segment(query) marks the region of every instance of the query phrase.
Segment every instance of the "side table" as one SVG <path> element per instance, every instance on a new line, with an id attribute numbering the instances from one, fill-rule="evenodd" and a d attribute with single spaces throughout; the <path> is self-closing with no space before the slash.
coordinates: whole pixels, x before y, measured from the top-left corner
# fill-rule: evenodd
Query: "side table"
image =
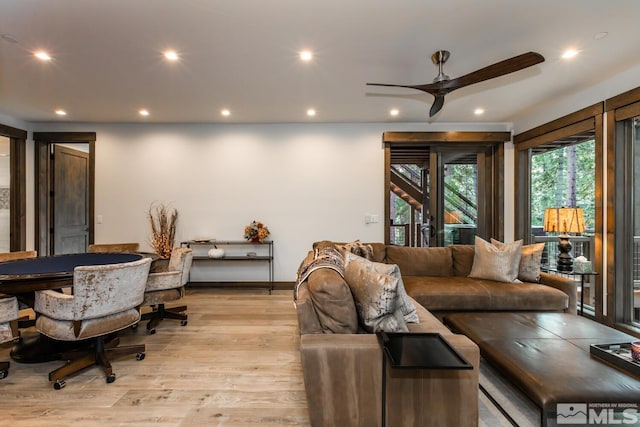
<path id="1" fill-rule="evenodd" d="M 473 369 L 472 365 L 461 355 L 438 333 L 395 333 L 377 332 L 378 341 L 383 351 L 382 370 L 382 427 L 386 425 L 386 366 L 388 362 L 392 369 Z"/>
<path id="2" fill-rule="evenodd" d="M 587 272 L 563 271 L 558 270 L 555 268 L 545 267 L 541 267 L 541 269 L 548 272 L 552 272 L 574 276 L 580 276 L 581 289 L 580 302 L 580 315 L 583 315 L 584 311 L 584 284 L 585 276 L 595 276 L 600 273 L 594 272 Z"/>

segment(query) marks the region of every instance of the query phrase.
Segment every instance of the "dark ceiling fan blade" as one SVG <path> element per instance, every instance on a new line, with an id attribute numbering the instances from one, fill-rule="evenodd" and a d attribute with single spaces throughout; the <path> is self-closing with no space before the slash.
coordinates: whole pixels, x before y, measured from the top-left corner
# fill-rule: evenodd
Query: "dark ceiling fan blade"
<path id="1" fill-rule="evenodd" d="M 440 111 L 444 104 L 444 99 L 445 101 L 444 95 L 436 95 L 435 98 L 434 102 L 431 107 L 429 113 L 429 117 L 433 117 L 434 115 Z"/>
<path id="2" fill-rule="evenodd" d="M 428 116 L 433 117 L 443 107 L 445 95 L 454 90 L 477 83 L 495 78 L 527 68 L 545 61 L 544 57 L 538 53 L 534 52 L 528 52 L 499 62 L 488 66 L 454 79 L 449 79 L 442 73 L 442 65 L 448 58 L 448 52 L 446 51 L 439 51 L 433 60 L 440 68 L 440 72 L 434 83 L 418 85 L 407 85 L 372 83 L 367 83 L 367 85 L 391 87 L 400 87 L 418 90 L 429 93 L 435 98 Z M 439 54 L 442 52 L 447 52 L 446 58 Z"/>
<path id="3" fill-rule="evenodd" d="M 441 88 L 450 91 L 463 87 L 505 75 L 527 68 L 545 61 L 543 56 L 535 52 L 529 52 L 499 62 L 480 69 L 457 78 L 446 81 L 441 83 Z"/>
<path id="4" fill-rule="evenodd" d="M 435 95 L 440 89 L 439 85 L 434 84 L 420 85 L 406 85 L 390 84 L 370 83 L 366 83 L 366 85 L 378 86 L 389 87 L 399 87 L 412 89 L 419 90 L 430 93 L 435 96 Z"/>

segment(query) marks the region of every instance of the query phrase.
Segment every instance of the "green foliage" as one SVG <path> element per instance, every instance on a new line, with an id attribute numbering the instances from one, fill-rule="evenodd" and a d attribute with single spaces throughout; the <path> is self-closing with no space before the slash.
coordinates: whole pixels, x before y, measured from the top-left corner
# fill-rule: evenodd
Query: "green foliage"
<path id="1" fill-rule="evenodd" d="M 531 169 L 531 220 L 532 226 L 542 226 L 545 207 L 570 206 L 572 188 L 575 188 L 575 206 L 583 208 L 587 230 L 593 230 L 595 223 L 595 141 L 592 140 L 575 145 L 575 186 L 569 181 L 570 157 L 568 153 L 569 147 L 563 147 L 532 156 Z"/>

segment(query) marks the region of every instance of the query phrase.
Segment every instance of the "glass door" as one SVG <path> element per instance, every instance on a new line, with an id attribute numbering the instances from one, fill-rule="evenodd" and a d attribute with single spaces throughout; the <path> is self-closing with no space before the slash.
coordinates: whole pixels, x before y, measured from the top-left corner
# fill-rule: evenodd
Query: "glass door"
<path id="1" fill-rule="evenodd" d="M 443 164 L 439 171 L 442 175 L 442 185 L 440 190 L 442 199 L 441 204 L 437 209 L 440 219 L 437 231 L 442 234 L 442 241 L 440 246 L 448 246 L 454 244 L 474 244 L 474 238 L 477 232 L 478 216 L 478 155 L 474 152 L 446 152 L 441 154 L 443 159 Z"/>
<path id="2" fill-rule="evenodd" d="M 500 187 L 493 185 L 493 147 L 480 144 L 472 146 L 461 144 L 454 146 L 439 144 L 431 144 L 411 151 L 406 148 L 391 150 L 389 203 L 390 207 L 389 244 L 409 246 L 448 246 L 454 244 L 474 244 L 475 234 L 485 238 L 493 237 L 493 212 L 496 193 L 502 191 Z"/>
<path id="3" fill-rule="evenodd" d="M 616 136 L 621 153 L 627 163 L 626 167 L 622 168 L 617 172 L 625 187 L 617 196 L 619 206 L 624 207 L 623 213 L 617 216 L 617 222 L 621 230 L 628 230 L 628 232 L 616 233 L 616 252 L 624 255 L 616 259 L 621 261 L 615 268 L 623 270 L 619 276 L 623 278 L 619 287 L 616 282 L 616 294 L 617 304 L 620 308 L 619 315 L 625 323 L 640 327 L 640 116 L 619 122 L 616 126 Z"/>

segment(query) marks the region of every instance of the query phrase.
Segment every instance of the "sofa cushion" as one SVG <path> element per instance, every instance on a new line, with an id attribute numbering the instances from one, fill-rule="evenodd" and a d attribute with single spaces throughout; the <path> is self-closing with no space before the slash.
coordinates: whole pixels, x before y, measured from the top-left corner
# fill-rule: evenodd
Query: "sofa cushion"
<path id="1" fill-rule="evenodd" d="M 460 276 L 465 277 L 469 275 L 472 267 L 475 254 L 475 245 L 451 245 L 450 247 L 452 252 L 453 264 L 453 270 L 454 276 Z"/>
<path id="2" fill-rule="evenodd" d="M 504 244 L 500 247 L 494 245 L 477 236 L 475 238 L 475 252 L 473 264 L 469 277 L 474 278 L 492 280 L 500 282 L 514 282 L 518 276 L 520 257 L 521 259 L 522 240 Z"/>
<path id="3" fill-rule="evenodd" d="M 538 243 L 529 245 L 523 246 L 519 269 L 519 273 L 518 278 L 523 281 L 528 282 L 540 282 L 541 266 L 542 255 L 545 247 L 545 243 Z"/>
<path id="4" fill-rule="evenodd" d="M 452 276 L 440 277 L 408 276 L 404 275 L 403 278 L 407 293 L 421 305 L 428 310 L 433 311 L 462 310 L 482 310 L 489 309 L 491 302 L 491 296 L 486 289 L 479 284 L 477 280 L 466 277 L 458 277 Z"/>
<path id="5" fill-rule="evenodd" d="M 418 323 L 419 319 L 414 304 L 406 292 L 403 283 L 401 273 L 397 265 L 391 264 L 380 263 L 369 261 L 372 269 L 376 272 L 389 275 L 398 279 L 398 284 L 396 294 L 396 303 L 395 301 L 396 310 L 399 310 L 407 323 Z M 356 260 L 360 262 L 366 262 L 365 259 L 351 253 L 347 253 L 345 256 L 345 268 L 351 261 Z"/>
<path id="6" fill-rule="evenodd" d="M 427 310 L 438 312 L 451 311 L 563 311 L 567 309 L 569 297 L 563 292 L 552 287 L 534 283 L 508 283 L 465 277 L 433 277 L 403 276 L 404 284 L 408 294 Z"/>
<path id="7" fill-rule="evenodd" d="M 453 264 L 451 250 L 449 247 L 428 247 L 424 248 L 393 246 L 388 246 L 386 251 L 387 255 L 386 263 L 398 265 L 403 276 L 407 275 L 414 276 L 451 276 L 453 273 Z"/>
<path id="8" fill-rule="evenodd" d="M 315 270 L 307 279 L 308 289 L 321 326 L 325 333 L 356 333 L 358 329 L 358 319 L 355 304 L 349 287 L 343 278 L 339 273 L 334 270 L 326 268 Z"/>
<path id="9" fill-rule="evenodd" d="M 373 268 L 373 263 L 355 256 L 345 267 L 345 279 L 353 294 L 359 320 L 367 332 L 376 332 L 380 331 L 393 332 L 406 332 L 408 329 L 401 312 L 396 307 L 398 279 L 389 275 L 376 272 Z"/>

